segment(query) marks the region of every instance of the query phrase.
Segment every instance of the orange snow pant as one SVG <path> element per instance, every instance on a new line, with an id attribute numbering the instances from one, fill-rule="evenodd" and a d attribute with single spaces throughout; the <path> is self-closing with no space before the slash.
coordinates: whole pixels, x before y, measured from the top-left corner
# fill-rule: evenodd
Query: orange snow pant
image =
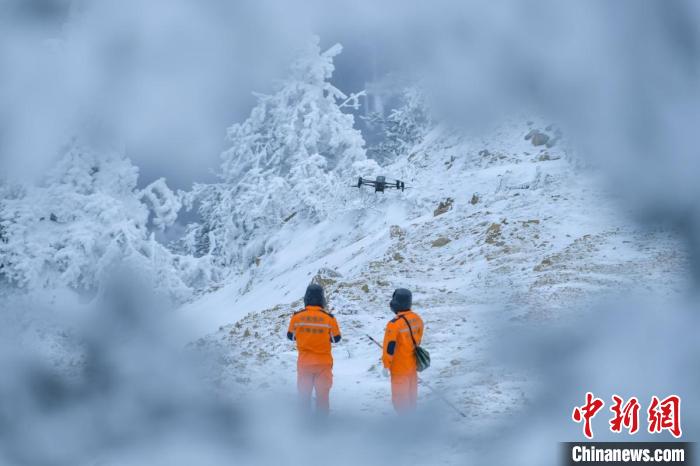
<path id="1" fill-rule="evenodd" d="M 391 374 L 391 384 L 392 402 L 395 409 L 398 413 L 404 413 L 415 409 L 417 402 L 417 372 L 414 371 L 407 374 Z"/>
<path id="2" fill-rule="evenodd" d="M 297 372 L 297 384 L 299 396 L 303 406 L 307 411 L 309 408 L 312 392 L 315 388 L 316 396 L 316 411 L 319 413 L 328 414 L 329 410 L 329 393 L 332 386 L 332 364 L 299 364 Z"/>

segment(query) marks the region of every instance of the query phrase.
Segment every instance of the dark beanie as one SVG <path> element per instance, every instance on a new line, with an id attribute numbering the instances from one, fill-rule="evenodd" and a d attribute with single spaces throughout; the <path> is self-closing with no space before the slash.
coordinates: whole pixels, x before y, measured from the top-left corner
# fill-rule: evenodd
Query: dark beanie
<path id="1" fill-rule="evenodd" d="M 311 283 L 307 288 L 304 298 L 304 306 L 315 306 L 326 307 L 326 304 L 323 287 L 317 284 Z"/>
<path id="2" fill-rule="evenodd" d="M 390 305 L 391 310 L 395 313 L 411 309 L 412 303 L 412 293 L 407 289 L 399 288 L 394 291 Z"/>

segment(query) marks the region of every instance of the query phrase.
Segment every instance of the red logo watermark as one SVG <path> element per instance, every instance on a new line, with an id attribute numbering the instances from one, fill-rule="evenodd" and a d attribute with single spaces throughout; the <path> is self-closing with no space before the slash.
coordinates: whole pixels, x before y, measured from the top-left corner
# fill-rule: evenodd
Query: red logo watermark
<path id="1" fill-rule="evenodd" d="M 682 434 L 680 415 L 681 398 L 676 395 L 671 395 L 663 399 L 653 396 L 646 411 L 647 415 L 647 431 L 652 434 L 668 431 L 676 438 L 680 438 Z M 620 433 L 625 429 L 631 436 L 639 431 L 641 406 L 636 396 L 625 400 L 617 395 L 612 395 L 613 404 L 610 409 L 614 416 L 608 421 L 611 432 Z M 592 420 L 605 405 L 603 400 L 594 396 L 591 392 L 586 392 L 585 405 L 573 407 L 572 420 L 577 423 L 583 423 L 583 434 L 589 439 L 593 439 Z"/>

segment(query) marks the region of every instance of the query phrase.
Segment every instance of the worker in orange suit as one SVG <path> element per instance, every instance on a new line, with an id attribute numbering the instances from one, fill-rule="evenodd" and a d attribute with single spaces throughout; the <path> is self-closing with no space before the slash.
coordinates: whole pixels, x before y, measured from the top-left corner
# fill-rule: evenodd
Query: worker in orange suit
<path id="1" fill-rule="evenodd" d="M 295 341 L 298 352 L 297 371 L 297 385 L 300 398 L 305 409 L 309 409 L 313 389 L 316 394 L 316 412 L 323 415 L 327 415 L 329 411 L 329 394 L 332 384 L 333 377 L 332 373 L 333 361 L 331 349 L 332 343 L 337 343 L 341 340 L 341 336 L 338 324 L 334 316 L 326 311 L 326 302 L 323 288 L 317 284 L 309 284 L 304 297 L 304 308 L 293 315 L 290 321 L 287 334 L 288 339 Z"/>
<path id="2" fill-rule="evenodd" d="M 411 310 L 412 304 L 412 293 L 407 289 L 399 288 L 394 291 L 390 304 L 390 309 L 397 315 L 386 326 L 383 344 L 383 353 L 382 360 L 384 368 L 390 372 L 392 401 L 395 410 L 401 414 L 415 409 L 417 400 L 417 369 L 414 351 L 415 345 L 420 345 L 424 329 L 423 321 L 419 315 Z"/>

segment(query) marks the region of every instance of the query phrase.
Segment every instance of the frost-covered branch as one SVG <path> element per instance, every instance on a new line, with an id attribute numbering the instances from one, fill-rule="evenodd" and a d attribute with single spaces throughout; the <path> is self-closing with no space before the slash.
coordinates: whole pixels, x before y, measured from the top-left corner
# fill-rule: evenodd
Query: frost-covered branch
<path id="1" fill-rule="evenodd" d="M 140 197 L 148 202 L 154 215 L 153 222 L 154 226 L 162 230 L 171 225 L 177 220 L 178 213 L 182 207 L 182 202 L 179 196 L 171 190 L 169 188 L 164 178 L 160 178 L 141 190 Z"/>
<path id="2" fill-rule="evenodd" d="M 360 97 L 366 96 L 366 90 L 363 90 L 357 93 L 351 93 L 349 97 L 337 107 L 342 108 L 349 107 L 355 109 L 353 110 L 358 110 L 360 105 L 359 100 Z"/>

